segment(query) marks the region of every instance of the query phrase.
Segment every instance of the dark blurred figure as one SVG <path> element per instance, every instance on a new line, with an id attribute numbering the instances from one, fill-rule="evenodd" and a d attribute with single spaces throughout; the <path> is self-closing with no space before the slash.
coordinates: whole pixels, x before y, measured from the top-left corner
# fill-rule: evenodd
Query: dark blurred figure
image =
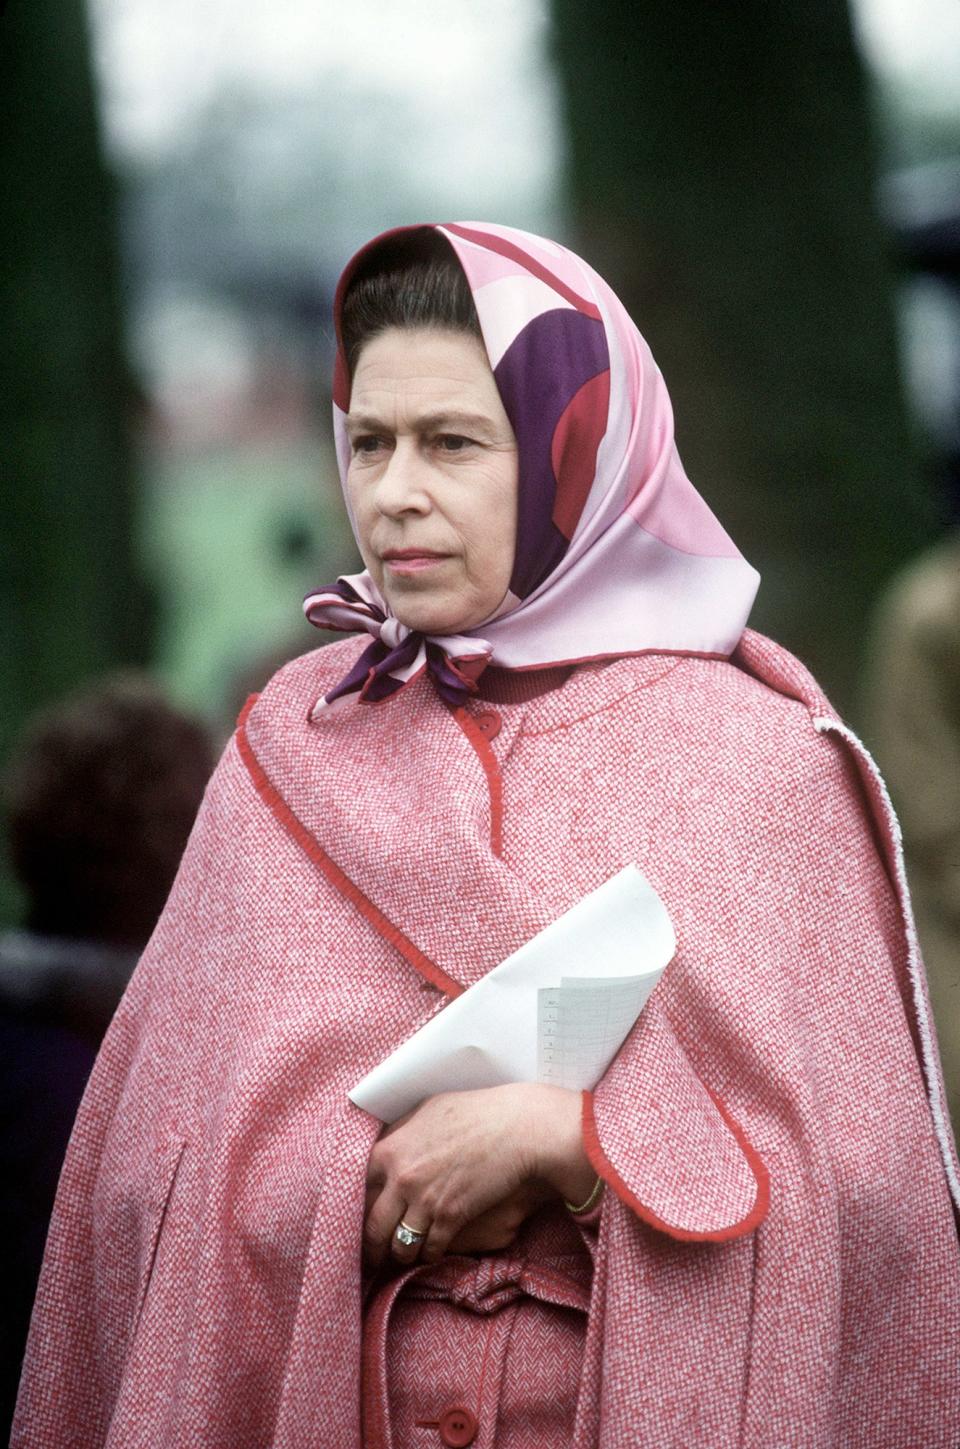
<path id="1" fill-rule="evenodd" d="M 940 1043 L 949 1103 L 955 1129 L 960 1131 L 960 530 L 958 526 L 940 543 L 923 554 L 894 580 L 881 602 L 873 621 L 868 678 L 868 709 L 870 737 L 893 794 L 901 821 L 909 877 Z"/>
<path id="2" fill-rule="evenodd" d="M 36 718 L 21 743 L 6 782 L 10 856 L 27 898 L 25 928 L 0 935 L 0 1234 L 4 1247 L 0 1305 L 0 1432 L 8 1426 L 12 1415 L 24 1342 L 60 1166 L 79 1101 L 101 1039 L 168 894 L 212 766 L 212 746 L 205 729 L 170 706 L 153 683 L 141 675 L 112 676 Z"/>
<path id="3" fill-rule="evenodd" d="M 912 348 L 924 351 L 929 362 L 915 383 L 914 402 L 928 439 L 932 479 L 943 502 L 943 516 L 951 526 L 940 541 L 917 557 L 892 580 L 875 609 L 870 632 L 865 723 L 900 817 L 921 946 L 925 960 L 954 1128 L 960 1134 L 960 160 L 917 168 L 886 179 L 884 211 L 909 274 L 923 282 L 928 306 L 925 325 L 911 324 Z M 927 334 L 930 305 L 935 298 L 940 322 L 932 337 Z"/>

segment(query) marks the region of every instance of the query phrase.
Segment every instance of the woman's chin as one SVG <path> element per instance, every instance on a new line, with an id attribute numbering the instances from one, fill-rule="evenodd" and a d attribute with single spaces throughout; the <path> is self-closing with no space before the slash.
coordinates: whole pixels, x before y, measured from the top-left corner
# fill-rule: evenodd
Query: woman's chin
<path id="1" fill-rule="evenodd" d="M 398 599 L 395 594 L 387 599 L 391 611 L 400 623 L 413 631 L 430 635 L 456 635 L 474 628 L 480 617 L 476 610 L 471 610 L 454 601 L 431 601 L 424 598 L 414 598 L 409 595 Z"/>
<path id="2" fill-rule="evenodd" d="M 476 626 L 471 615 L 455 617 L 443 613 L 435 614 L 425 611 L 394 610 L 395 617 L 410 630 L 426 635 L 437 636 L 452 636 L 467 632 Z"/>

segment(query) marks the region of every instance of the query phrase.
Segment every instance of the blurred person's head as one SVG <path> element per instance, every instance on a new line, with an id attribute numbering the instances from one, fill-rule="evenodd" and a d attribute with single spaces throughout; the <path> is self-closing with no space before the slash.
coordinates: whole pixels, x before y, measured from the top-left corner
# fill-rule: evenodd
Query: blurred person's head
<path id="1" fill-rule="evenodd" d="M 43 934 L 91 940 L 138 949 L 146 944 L 167 896 L 212 767 L 212 746 L 205 728 L 171 706 L 154 683 L 141 674 L 127 673 L 105 678 L 35 717 L 26 730 L 6 778 L 10 860 L 27 894 L 27 928 Z"/>

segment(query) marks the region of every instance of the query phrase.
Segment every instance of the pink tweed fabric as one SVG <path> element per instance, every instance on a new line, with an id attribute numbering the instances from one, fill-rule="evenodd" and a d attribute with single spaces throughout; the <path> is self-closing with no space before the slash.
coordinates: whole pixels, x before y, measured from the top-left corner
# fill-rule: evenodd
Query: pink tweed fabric
<path id="1" fill-rule="evenodd" d="M 553 1213 L 542 1213 L 528 1223 L 508 1253 L 472 1258 L 452 1257 L 433 1267 L 416 1268 L 381 1286 L 365 1312 L 363 1350 L 363 1440 L 365 1449 L 427 1449 L 442 1442 L 445 1416 L 466 1418 L 474 1449 L 568 1449 L 573 1432 L 592 1276 L 591 1252 L 560 1204 Z"/>
<path id="2" fill-rule="evenodd" d="M 891 818 L 870 764 L 796 660 L 750 633 L 730 661 L 652 655 L 577 668 L 561 688 L 525 703 L 497 705 L 501 728 L 490 741 L 478 724 L 482 700 L 452 715 L 424 676 L 380 708 L 306 719 L 315 698 L 350 667 L 363 642 L 344 641 L 288 665 L 261 696 L 219 765 L 163 918 L 105 1040 L 68 1152 L 40 1286 L 12 1443 L 19 1449 L 355 1449 L 362 1443 L 360 1242 L 365 1162 L 379 1125 L 347 1100 L 348 1088 L 457 992 L 616 869 L 635 861 L 663 896 L 680 945 L 637 1026 L 583 1111 L 588 1150 L 608 1184 L 600 1214 L 572 1442 L 577 1448 L 954 1449 L 960 1440 L 960 1260 L 949 1193 L 958 1177 Z M 528 1373 L 541 1373 L 534 1332 Z"/>

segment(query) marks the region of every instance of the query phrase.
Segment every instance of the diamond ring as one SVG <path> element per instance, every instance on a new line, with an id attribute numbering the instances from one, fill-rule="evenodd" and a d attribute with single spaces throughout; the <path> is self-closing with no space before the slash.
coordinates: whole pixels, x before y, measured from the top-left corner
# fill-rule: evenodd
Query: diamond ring
<path id="1" fill-rule="evenodd" d="M 402 1219 L 396 1228 L 394 1236 L 397 1242 L 405 1247 L 417 1246 L 424 1241 L 427 1236 L 427 1232 L 414 1229 Z"/>

